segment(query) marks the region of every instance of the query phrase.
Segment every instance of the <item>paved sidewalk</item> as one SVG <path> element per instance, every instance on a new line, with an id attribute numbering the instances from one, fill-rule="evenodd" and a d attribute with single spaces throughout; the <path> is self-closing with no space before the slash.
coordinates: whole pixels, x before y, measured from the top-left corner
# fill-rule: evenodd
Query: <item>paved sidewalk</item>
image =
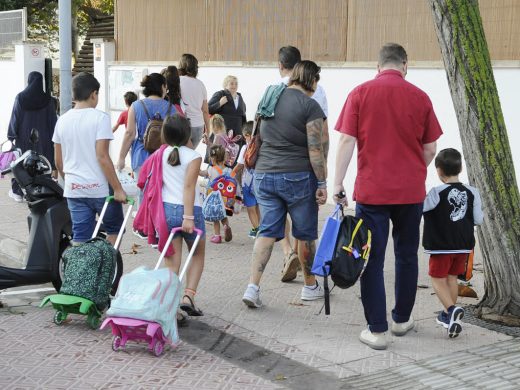
<path id="1" fill-rule="evenodd" d="M 348 290 L 335 289 L 331 298 L 331 316 L 319 314 L 322 302 L 303 302 L 299 299 L 302 283 L 301 274 L 293 283 L 281 283 L 279 279 L 283 261 L 280 246 L 276 246 L 262 282 L 262 297 L 265 307 L 255 310 L 248 308 L 240 301 L 248 280 L 253 242 L 247 235 L 249 228 L 246 212 L 232 218 L 233 242 L 219 245 L 208 243 L 205 268 L 197 298 L 205 316 L 190 320 L 188 326 L 181 329 L 181 345 L 175 350 L 169 350 L 160 358 L 155 358 L 141 345 L 131 345 L 124 352 L 112 352 L 110 331 L 90 331 L 82 318 L 75 317 L 72 322 L 58 327 L 52 323 L 53 308 L 36 308 L 45 292 L 16 295 L 0 295 L 0 299 L 6 306 L 0 310 L 0 388 L 84 389 L 119 388 L 235 389 L 394 388 L 406 389 L 447 387 L 459 388 L 520 388 L 520 344 L 517 339 L 467 323 L 458 339 L 448 339 L 444 330 L 435 325 L 436 312 L 440 307 L 428 280 L 426 256 L 420 254 L 420 277 L 414 316 L 418 324 L 414 330 L 401 339 L 389 335 L 390 346 L 386 351 L 375 351 L 359 343 L 358 335 L 365 326 L 358 285 Z M 0 264 L 19 265 L 27 236 L 27 205 L 14 203 L 7 195 L 8 180 L 0 180 L 0 209 L 3 222 L 0 226 Z M 159 253 L 131 234 L 126 234 L 121 247 L 126 273 L 140 265 L 153 265 Z M 393 248 L 389 244 L 385 274 L 389 296 L 387 306 L 389 312 L 393 304 Z M 481 267 L 477 261 L 474 284 L 478 294 L 483 293 Z M 331 209 L 324 207 L 320 215 L 321 224 Z M 466 298 L 462 303 L 471 304 L 477 300 Z M 131 247 L 135 244 L 141 245 L 134 254 Z M 487 381 L 475 379 L 485 374 Z"/>

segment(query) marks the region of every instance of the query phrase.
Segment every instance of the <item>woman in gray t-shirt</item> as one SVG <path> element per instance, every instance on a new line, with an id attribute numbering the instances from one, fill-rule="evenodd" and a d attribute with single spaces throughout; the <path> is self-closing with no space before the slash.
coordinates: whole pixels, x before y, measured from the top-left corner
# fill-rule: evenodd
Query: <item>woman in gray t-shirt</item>
<path id="1" fill-rule="evenodd" d="M 313 61 L 302 61 L 295 66 L 287 88 L 280 94 L 274 113 L 274 117 L 263 119 L 260 128 L 262 143 L 255 168 L 254 181 L 254 190 L 260 209 L 260 228 L 254 247 L 250 282 L 243 296 L 244 303 L 251 307 L 260 307 L 259 285 L 264 269 L 270 258 L 274 243 L 284 237 L 285 225 L 287 213 L 292 217 L 292 235 L 298 240 L 300 261 L 304 272 L 305 285 L 302 289 L 301 300 L 315 300 L 323 297 L 323 291 L 310 271 L 315 253 L 315 241 L 318 237 L 317 227 L 318 205 L 324 204 L 327 198 L 326 183 L 326 161 L 328 150 L 328 134 L 323 132 L 323 121 L 325 116 L 318 103 L 310 98 L 315 91 L 319 77 L 320 68 Z"/>

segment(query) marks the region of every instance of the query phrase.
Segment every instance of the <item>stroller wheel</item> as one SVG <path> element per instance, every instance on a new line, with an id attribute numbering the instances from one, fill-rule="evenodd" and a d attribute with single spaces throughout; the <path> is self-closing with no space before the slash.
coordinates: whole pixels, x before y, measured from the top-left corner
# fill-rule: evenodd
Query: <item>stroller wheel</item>
<path id="1" fill-rule="evenodd" d="M 154 345 L 153 349 L 154 355 L 158 357 L 162 354 L 164 349 L 164 345 L 161 341 L 157 340 Z"/>
<path id="2" fill-rule="evenodd" d="M 115 336 L 113 340 L 112 347 L 113 351 L 118 351 L 121 347 L 121 337 L 119 336 Z"/>
<path id="3" fill-rule="evenodd" d="M 56 311 L 55 315 L 53 320 L 56 325 L 61 325 L 65 320 L 67 316 L 67 314 L 61 311 Z"/>

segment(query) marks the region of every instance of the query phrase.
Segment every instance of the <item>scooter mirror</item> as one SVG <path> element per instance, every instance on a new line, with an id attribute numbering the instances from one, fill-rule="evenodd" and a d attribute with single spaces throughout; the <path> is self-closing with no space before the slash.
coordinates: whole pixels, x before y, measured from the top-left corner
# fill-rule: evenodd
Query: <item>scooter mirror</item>
<path id="1" fill-rule="evenodd" d="M 39 133 L 37 129 L 33 128 L 31 131 L 30 136 L 30 140 L 33 146 L 37 144 L 39 140 Z"/>

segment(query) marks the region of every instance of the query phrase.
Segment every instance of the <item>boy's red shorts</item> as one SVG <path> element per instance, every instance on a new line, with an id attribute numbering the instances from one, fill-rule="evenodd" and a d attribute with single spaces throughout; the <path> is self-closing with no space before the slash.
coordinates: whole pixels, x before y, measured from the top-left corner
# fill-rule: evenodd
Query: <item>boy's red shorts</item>
<path id="1" fill-rule="evenodd" d="M 468 255 L 467 253 L 458 253 L 456 254 L 431 254 L 429 262 L 429 276 L 436 278 L 445 278 L 449 275 L 457 275 L 465 273 L 466 262 Z"/>

